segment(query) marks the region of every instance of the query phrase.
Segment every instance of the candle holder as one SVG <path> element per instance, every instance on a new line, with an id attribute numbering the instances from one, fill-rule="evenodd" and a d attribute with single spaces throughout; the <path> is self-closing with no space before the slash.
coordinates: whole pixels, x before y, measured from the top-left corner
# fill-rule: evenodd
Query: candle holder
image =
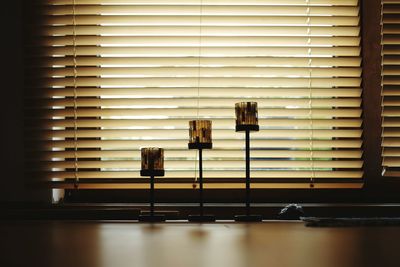
<path id="1" fill-rule="evenodd" d="M 215 216 L 210 214 L 204 214 L 203 184 L 203 178 L 202 155 L 202 149 L 212 149 L 211 126 L 211 121 L 207 120 L 195 120 L 189 122 L 189 138 L 188 149 L 198 149 L 199 153 L 199 215 L 189 215 L 188 221 L 193 222 L 211 222 L 215 221 Z"/>
<path id="2" fill-rule="evenodd" d="M 255 102 L 241 102 L 235 104 L 236 122 L 236 132 L 245 132 L 246 161 L 246 197 L 245 204 L 246 202 L 246 214 L 242 215 L 235 215 L 235 221 L 242 222 L 257 222 L 262 221 L 262 215 L 252 215 L 250 208 L 251 199 L 250 194 L 251 190 L 250 185 L 250 134 L 251 131 L 259 131 L 257 103 Z"/>
<path id="3" fill-rule="evenodd" d="M 150 210 L 149 214 L 141 215 L 139 217 L 139 221 L 146 222 L 160 222 L 165 221 L 165 215 L 156 215 L 154 211 L 154 176 L 164 176 L 165 173 L 164 168 L 164 151 L 162 148 L 150 147 L 148 148 L 141 148 L 141 170 L 140 172 L 141 176 L 150 176 L 150 200 L 149 198 L 150 206 Z"/>

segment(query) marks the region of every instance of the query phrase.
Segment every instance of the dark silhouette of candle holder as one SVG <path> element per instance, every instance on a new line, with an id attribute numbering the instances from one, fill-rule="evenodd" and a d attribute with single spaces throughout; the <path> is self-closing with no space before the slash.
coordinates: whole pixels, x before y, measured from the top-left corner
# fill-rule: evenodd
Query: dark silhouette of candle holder
<path id="1" fill-rule="evenodd" d="M 258 222 L 262 221 L 262 216 L 260 215 L 251 214 L 251 195 L 250 164 L 250 131 L 259 131 L 258 119 L 257 102 L 242 102 L 235 104 L 236 122 L 236 132 L 245 132 L 245 144 L 246 166 L 246 188 L 245 195 L 246 213 L 242 215 L 235 215 L 235 221 L 242 222 Z"/>
<path id="2" fill-rule="evenodd" d="M 199 180 L 198 178 L 199 186 L 199 214 L 187 216 L 190 222 L 211 222 L 215 221 L 215 216 L 210 214 L 204 214 L 204 208 L 203 185 L 203 170 L 202 153 L 203 149 L 212 149 L 211 132 L 211 121 L 205 120 L 197 120 L 189 122 L 189 138 L 188 149 L 197 149 L 199 152 Z"/>
<path id="3" fill-rule="evenodd" d="M 164 157 L 163 159 L 164 152 L 162 148 L 142 148 L 141 151 L 142 162 L 141 166 L 141 170 L 140 172 L 141 176 L 150 176 L 150 198 L 149 196 L 150 209 L 148 214 L 141 214 L 139 217 L 139 221 L 144 222 L 161 222 L 165 221 L 165 216 L 160 214 L 156 214 L 154 210 L 154 205 L 155 201 L 154 194 L 154 177 L 158 176 L 161 177 L 165 175 L 164 166 Z"/>

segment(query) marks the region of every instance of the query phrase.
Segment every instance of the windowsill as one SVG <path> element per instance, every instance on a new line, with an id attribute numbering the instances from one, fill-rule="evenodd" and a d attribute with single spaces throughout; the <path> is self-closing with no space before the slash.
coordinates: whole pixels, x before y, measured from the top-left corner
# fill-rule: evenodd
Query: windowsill
<path id="1" fill-rule="evenodd" d="M 0 219 L 7 220 L 94 220 L 136 220 L 141 210 L 146 211 L 148 206 L 146 203 L 120 204 L 36 204 L 28 203 L 2 202 L 0 206 L 1 211 L 0 215 Z M 400 203 L 394 203 L 324 203 L 322 204 L 312 203 L 299 204 L 303 207 L 306 216 L 331 217 L 398 217 L 400 213 Z M 188 215 L 197 213 L 197 204 L 188 204 L 162 203 L 156 205 L 156 211 L 165 214 L 168 220 L 181 220 L 186 219 Z M 206 212 L 214 214 L 218 220 L 229 220 L 233 219 L 234 215 L 244 213 L 244 204 L 232 204 L 206 203 L 205 208 Z M 288 203 L 276 203 L 272 204 L 254 204 L 251 211 L 256 214 L 261 214 L 263 218 L 268 220 L 277 219 L 278 212 Z"/>

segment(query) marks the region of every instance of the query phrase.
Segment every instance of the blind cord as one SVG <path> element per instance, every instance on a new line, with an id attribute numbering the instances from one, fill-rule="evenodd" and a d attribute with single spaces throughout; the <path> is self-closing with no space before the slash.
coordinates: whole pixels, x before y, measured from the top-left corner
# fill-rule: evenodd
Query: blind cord
<path id="1" fill-rule="evenodd" d="M 78 164 L 78 157 L 77 153 L 78 149 L 77 141 L 77 127 L 78 129 L 77 120 L 77 78 L 78 74 L 77 69 L 77 60 L 76 37 L 76 0 L 73 0 L 72 12 L 73 34 L 73 90 L 73 113 L 74 117 L 73 121 L 74 125 L 74 189 L 78 189 L 79 185 Z"/>
<path id="2" fill-rule="evenodd" d="M 199 37 L 198 56 L 198 63 L 197 82 L 197 119 L 199 119 L 200 97 L 200 85 L 201 65 L 202 45 L 202 21 L 203 9 L 203 5 L 202 0 L 200 0 L 199 17 Z"/>
<path id="3" fill-rule="evenodd" d="M 309 143 L 310 159 L 309 157 L 311 169 L 310 184 L 310 188 L 314 188 L 315 176 L 314 159 L 314 155 L 313 151 L 314 147 L 313 141 L 314 137 L 313 120 L 313 103 L 312 80 L 312 64 L 311 33 L 311 28 L 310 5 L 310 0 L 306 0 L 307 8 L 306 12 L 307 14 L 307 32 L 308 40 L 307 38 L 308 54 L 308 80 L 309 96 L 309 100 L 308 104 L 309 110 L 308 117 L 310 125 L 309 124 L 310 130 Z"/>
<path id="4" fill-rule="evenodd" d="M 200 105 L 200 85 L 201 65 L 202 45 L 202 22 L 203 8 L 203 4 L 202 0 L 200 0 L 199 15 L 199 36 L 198 57 L 198 61 L 197 82 L 197 111 L 197 119 L 201 118 L 200 117 L 199 113 Z M 196 151 L 196 159 L 194 163 L 194 172 L 195 180 L 194 178 L 193 188 L 196 188 L 198 179 L 197 172 L 197 162 L 199 159 L 199 153 L 197 149 Z"/>
<path id="5" fill-rule="evenodd" d="M 382 121 L 381 124 L 382 126 L 381 131 L 381 135 L 382 141 L 381 145 L 382 165 L 382 169 L 381 176 L 384 176 L 386 172 L 386 165 L 385 167 L 384 162 L 385 156 L 384 158 L 385 144 L 384 128 L 385 122 L 385 115 L 383 114 L 384 108 L 384 93 L 383 89 L 384 81 L 384 66 L 383 59 L 384 61 L 383 41 L 383 10 L 384 4 L 382 0 L 381 2 L 380 22 L 381 34 L 381 63 L 381 107 L 382 113 L 381 117 Z"/>

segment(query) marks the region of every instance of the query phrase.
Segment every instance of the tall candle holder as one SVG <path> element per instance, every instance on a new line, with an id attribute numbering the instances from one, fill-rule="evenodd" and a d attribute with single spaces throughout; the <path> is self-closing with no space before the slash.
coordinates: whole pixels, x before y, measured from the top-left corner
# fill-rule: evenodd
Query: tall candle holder
<path id="1" fill-rule="evenodd" d="M 165 215 L 156 215 L 154 211 L 154 176 L 164 176 L 165 173 L 164 168 L 164 150 L 161 148 L 151 147 L 146 148 L 141 148 L 141 170 L 140 172 L 141 176 L 150 176 L 150 200 L 149 198 L 150 206 L 150 210 L 149 214 L 141 215 L 139 217 L 139 221 L 148 222 L 158 222 L 165 221 Z"/>
<path id="2" fill-rule="evenodd" d="M 215 221 L 215 215 L 205 214 L 204 213 L 203 185 L 203 174 L 202 157 L 202 153 L 203 149 L 212 149 L 211 126 L 211 121 L 207 120 L 194 120 L 189 122 L 189 138 L 188 149 L 198 149 L 199 153 L 199 215 L 189 215 L 188 220 L 192 222 L 210 222 Z"/>
<path id="3" fill-rule="evenodd" d="M 246 201 L 246 215 L 235 215 L 235 221 L 244 222 L 253 222 L 262 221 L 262 215 L 251 215 L 250 205 L 251 201 L 250 194 L 251 190 L 250 185 L 250 134 L 251 131 L 259 131 L 257 103 L 255 102 L 241 102 L 235 104 L 236 122 L 236 132 L 245 132 L 246 161 Z"/>

